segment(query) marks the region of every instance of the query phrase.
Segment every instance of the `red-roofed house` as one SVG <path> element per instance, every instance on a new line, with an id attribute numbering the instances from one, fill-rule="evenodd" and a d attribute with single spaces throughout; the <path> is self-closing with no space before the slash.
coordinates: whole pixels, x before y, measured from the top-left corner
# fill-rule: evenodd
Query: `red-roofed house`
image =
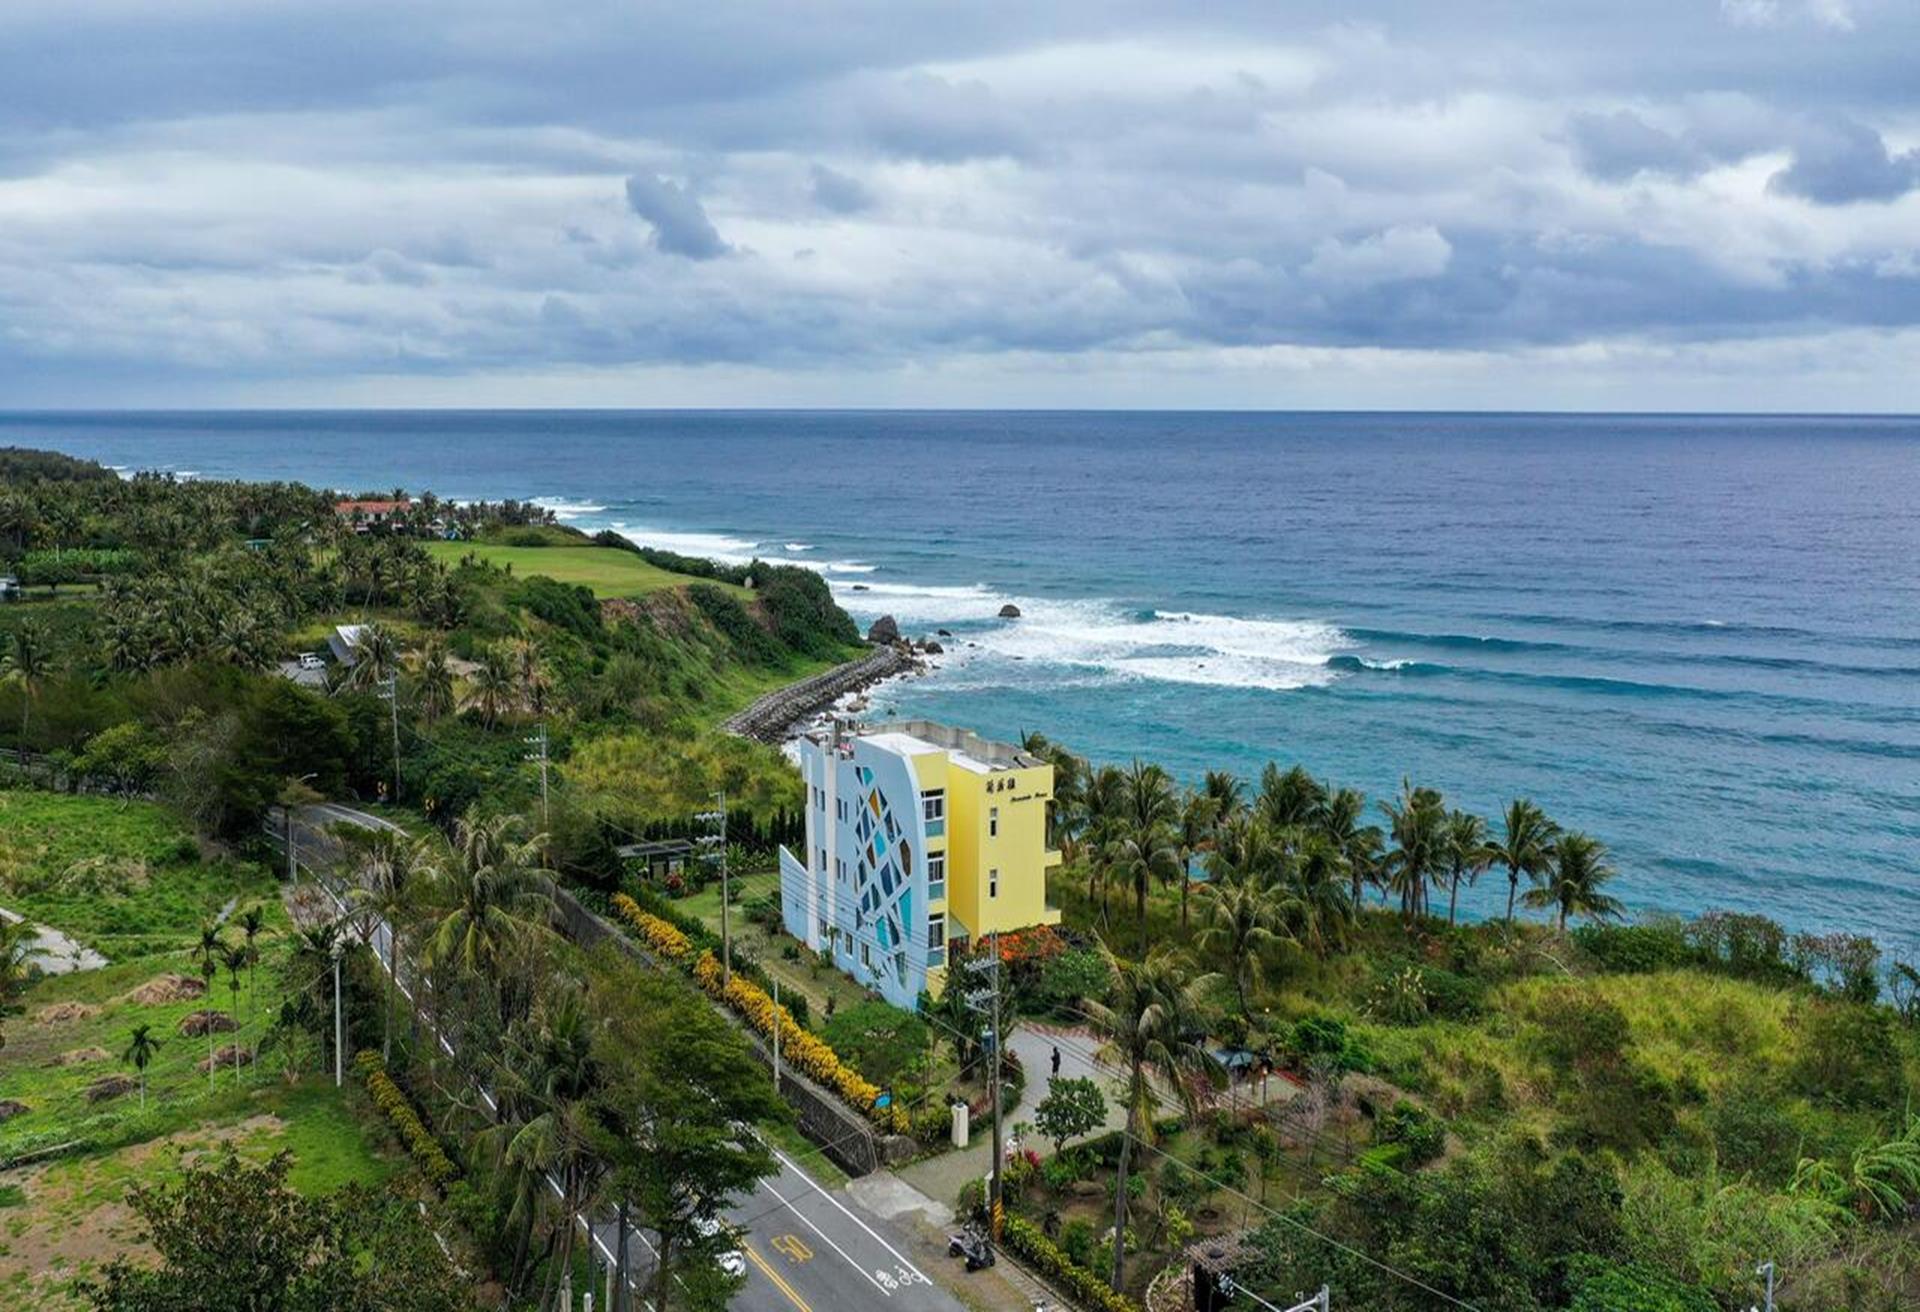
<path id="1" fill-rule="evenodd" d="M 403 516 L 412 508 L 412 501 L 407 498 L 394 499 L 341 500 L 335 504 L 336 515 L 352 522 L 356 532 L 366 532 L 372 527 L 386 524 Z"/>

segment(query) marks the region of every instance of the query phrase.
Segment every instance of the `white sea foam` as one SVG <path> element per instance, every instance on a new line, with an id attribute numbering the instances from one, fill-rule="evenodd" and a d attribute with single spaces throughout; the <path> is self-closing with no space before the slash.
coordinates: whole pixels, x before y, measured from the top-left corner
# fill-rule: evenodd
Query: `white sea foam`
<path id="1" fill-rule="evenodd" d="M 603 513 L 607 506 L 585 501 L 577 501 L 559 497 L 536 497 L 531 500 L 533 504 L 553 512 L 558 519 L 565 521 L 579 518 L 585 515 Z"/>
<path id="2" fill-rule="evenodd" d="M 652 547 L 695 558 L 705 558 L 733 564 L 749 563 L 755 556 L 755 541 L 725 534 L 673 531 L 615 522 L 612 528 L 638 545 Z"/>
<path id="3" fill-rule="evenodd" d="M 794 542 L 783 543 L 783 549 L 789 552 L 800 553 L 808 552 L 815 549 L 812 545 L 804 543 Z"/>

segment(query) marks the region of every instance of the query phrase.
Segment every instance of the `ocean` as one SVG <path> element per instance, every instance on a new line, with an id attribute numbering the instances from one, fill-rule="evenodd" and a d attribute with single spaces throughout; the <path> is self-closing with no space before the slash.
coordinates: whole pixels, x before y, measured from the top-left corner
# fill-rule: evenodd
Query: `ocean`
<path id="1" fill-rule="evenodd" d="M 1873 932 L 1895 953 L 1920 954 L 1920 420 L 1882 418 L 1375 414 L 744 412 L 227 412 L 0 415 L 0 443 L 51 447 L 121 466 L 198 476 L 295 479 L 345 489 L 429 488 L 454 498 L 538 498 L 570 523 L 697 555 L 788 560 L 821 570 L 862 623 L 888 613 L 915 637 L 947 630 L 948 657 L 931 677 L 887 687 L 876 709 L 949 720 L 1000 737 L 1037 729 L 1098 760 L 1157 759 L 1189 781 L 1210 767 L 1254 775 L 1271 759 L 1386 797 L 1407 777 L 1489 816 L 1521 794 L 1610 844 L 1621 872 L 1615 891 L 1637 912 L 1761 911 L 1797 928 Z M 1497 872 L 1464 905 L 1489 914 L 1505 897 Z"/>

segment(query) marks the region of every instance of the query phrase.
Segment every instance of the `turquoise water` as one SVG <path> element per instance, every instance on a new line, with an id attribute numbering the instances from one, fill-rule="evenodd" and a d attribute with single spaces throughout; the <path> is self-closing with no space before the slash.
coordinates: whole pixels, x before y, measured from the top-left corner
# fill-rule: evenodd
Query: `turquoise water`
<path id="1" fill-rule="evenodd" d="M 543 497 L 570 522 L 702 555 L 782 557 L 821 569 L 856 616 L 895 615 L 908 633 L 950 630 L 953 655 L 933 677 L 889 689 L 880 706 L 952 720 L 998 736 L 1038 728 L 1099 759 L 1156 758 L 1188 778 L 1213 765 L 1252 774 L 1273 758 L 1384 796 L 1406 775 L 1489 814 L 1518 794 L 1611 843 L 1623 872 L 1620 891 L 1639 910 L 1757 909 L 1800 927 L 1869 929 L 1903 952 L 1920 948 L 1920 420 L 1891 419 L 1358 415 L 798 413 L 389 413 L 0 416 L 0 441 L 52 446 L 119 465 L 374 488 L 429 486 L 453 497 Z M 1024 617 L 995 618 L 1009 600 Z"/>

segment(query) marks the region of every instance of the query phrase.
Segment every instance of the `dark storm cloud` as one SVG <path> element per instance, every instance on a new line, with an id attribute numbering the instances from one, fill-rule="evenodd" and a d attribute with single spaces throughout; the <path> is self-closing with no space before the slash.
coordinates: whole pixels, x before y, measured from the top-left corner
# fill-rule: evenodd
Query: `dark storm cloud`
<path id="1" fill-rule="evenodd" d="M 813 199 L 823 208 L 838 214 L 852 214 L 870 208 L 874 202 L 871 193 L 858 179 L 815 162 L 811 169 L 811 187 Z"/>
<path id="2" fill-rule="evenodd" d="M 1879 132 L 1853 119 L 1830 117 L 1806 124 L 1793 147 L 1793 164 L 1772 177 L 1771 186 L 1782 192 L 1826 204 L 1890 200 L 1920 185 L 1920 149 L 1893 154 Z"/>

